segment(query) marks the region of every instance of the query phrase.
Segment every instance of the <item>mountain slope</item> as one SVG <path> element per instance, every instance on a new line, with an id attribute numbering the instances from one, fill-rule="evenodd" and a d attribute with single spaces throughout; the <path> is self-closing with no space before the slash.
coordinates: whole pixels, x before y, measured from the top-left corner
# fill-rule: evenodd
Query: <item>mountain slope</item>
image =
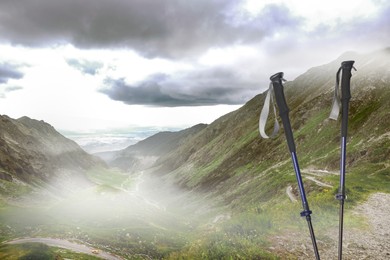
<path id="1" fill-rule="evenodd" d="M 390 101 L 390 49 L 368 54 L 346 53 L 333 62 L 311 69 L 294 80 L 285 84 L 285 92 L 290 111 L 290 116 L 297 147 L 298 157 L 303 168 L 333 171 L 338 171 L 339 159 L 340 121 L 335 122 L 328 119 L 332 101 L 336 71 L 343 60 L 353 59 L 358 70 L 352 74 L 352 99 L 350 104 L 348 157 L 347 158 L 348 168 L 352 173 L 350 182 L 355 182 L 350 194 L 359 197 L 362 190 L 384 189 L 384 185 L 362 187 L 366 179 L 360 178 L 362 173 L 370 169 L 371 177 L 376 180 L 389 181 L 389 166 L 386 162 L 390 157 L 389 147 L 390 143 L 389 137 L 390 122 L 389 117 Z M 276 139 L 266 140 L 260 138 L 258 132 L 258 119 L 265 95 L 261 93 L 239 109 L 218 119 L 170 153 L 159 159 L 154 170 L 155 174 L 164 174 L 183 187 L 207 191 L 223 198 L 224 202 L 233 207 L 246 207 L 253 203 L 269 200 L 276 197 L 283 197 L 286 186 L 295 184 L 295 179 L 283 131 L 283 129 Z M 307 192 L 320 192 L 325 189 L 306 178 Z M 336 187 L 336 179 L 329 176 L 322 178 Z"/>
<path id="2" fill-rule="evenodd" d="M 87 169 L 96 166 L 100 166 L 104 167 L 104 163 L 99 159 L 88 154 L 84 151 L 74 142 L 66 138 L 60 134 L 50 125 L 42 121 L 38 121 L 27 117 L 23 117 L 16 120 L 4 115 L 0 116 L 0 178 L 4 180 L 10 181 L 14 179 L 28 183 L 41 182 L 39 181 L 47 182 L 53 177 L 59 174 L 60 171 L 64 169 L 77 171 Z"/>

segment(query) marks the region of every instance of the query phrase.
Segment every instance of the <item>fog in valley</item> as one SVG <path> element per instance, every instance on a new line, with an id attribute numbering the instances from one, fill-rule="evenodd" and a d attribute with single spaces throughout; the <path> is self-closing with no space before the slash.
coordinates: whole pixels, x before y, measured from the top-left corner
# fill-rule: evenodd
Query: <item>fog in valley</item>
<path id="1" fill-rule="evenodd" d="M 49 183 L 38 187 L 25 187 L 33 190 L 9 203 L 15 206 L 7 208 L 7 213 L 2 215 L 1 221 L 6 227 L 9 237 L 17 234 L 21 237 L 36 238 L 53 238 L 65 241 L 73 240 L 123 257 L 132 257 L 142 254 L 158 257 L 166 251 L 178 250 L 187 244 L 198 231 L 212 229 L 215 224 L 229 218 L 229 214 L 222 211 L 213 200 L 204 197 L 200 194 L 179 189 L 160 178 L 143 171 L 131 174 L 125 173 L 118 170 L 94 169 L 84 175 L 76 172 L 63 172 Z M 43 239 L 35 242 L 47 243 Z"/>

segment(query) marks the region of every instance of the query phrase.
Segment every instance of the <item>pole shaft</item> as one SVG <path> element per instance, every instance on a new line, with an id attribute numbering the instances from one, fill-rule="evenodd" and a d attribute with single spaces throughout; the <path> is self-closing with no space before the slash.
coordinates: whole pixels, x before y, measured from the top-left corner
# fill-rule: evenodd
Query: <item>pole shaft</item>
<path id="1" fill-rule="evenodd" d="M 339 236 L 338 253 L 338 259 L 341 260 L 342 260 L 342 253 L 343 235 L 343 228 L 344 210 L 344 200 L 340 200 L 339 217 Z"/>
<path id="2" fill-rule="evenodd" d="M 304 210 L 301 214 L 301 216 L 305 216 L 308 226 L 315 256 L 317 260 L 320 260 L 320 258 L 316 241 L 314 230 L 312 225 L 311 218 L 310 214 L 312 213 L 309 207 L 305 193 L 305 191 L 299 166 L 298 160 L 295 152 L 291 152 L 291 155 L 295 172 L 301 199 L 303 208 Z"/>
<path id="3" fill-rule="evenodd" d="M 296 154 L 296 149 L 294 141 L 293 136 L 292 130 L 289 118 L 289 109 L 286 102 L 284 92 L 284 88 L 282 83 L 283 73 L 281 72 L 274 75 L 270 78 L 272 82 L 274 90 L 276 102 L 278 106 L 280 116 L 282 121 L 287 142 L 292 159 L 297 181 L 303 208 L 304 209 L 301 213 L 301 216 L 306 218 L 308 225 L 315 255 L 316 259 L 320 260 L 315 236 L 313 228 L 311 221 L 311 214 L 305 193 L 304 187 L 298 161 Z"/>
<path id="4" fill-rule="evenodd" d="M 297 157 L 295 152 L 291 152 L 291 155 L 295 172 L 299 190 L 302 203 L 303 209 L 307 211 L 309 208 L 307 200 L 305 193 L 305 191 L 301 175 Z"/>
<path id="5" fill-rule="evenodd" d="M 316 259 L 319 260 L 320 260 L 320 258 L 317 245 L 315 238 L 314 230 L 312 224 L 310 215 L 308 216 L 306 216 L 307 223 L 309 228 L 311 239 L 312 237 L 312 243 Z"/>
<path id="6" fill-rule="evenodd" d="M 351 71 L 353 67 L 354 61 L 345 61 L 341 63 L 342 72 L 341 85 L 341 91 L 342 95 L 341 99 L 342 103 L 342 113 L 341 136 L 341 147 L 340 170 L 340 175 L 339 192 L 336 197 L 340 200 L 339 217 L 339 232 L 338 255 L 338 259 L 342 260 L 343 231 L 344 213 L 344 204 L 346 196 L 345 188 L 346 166 L 346 149 L 347 135 L 348 125 L 349 103 L 351 96 L 350 87 Z"/>

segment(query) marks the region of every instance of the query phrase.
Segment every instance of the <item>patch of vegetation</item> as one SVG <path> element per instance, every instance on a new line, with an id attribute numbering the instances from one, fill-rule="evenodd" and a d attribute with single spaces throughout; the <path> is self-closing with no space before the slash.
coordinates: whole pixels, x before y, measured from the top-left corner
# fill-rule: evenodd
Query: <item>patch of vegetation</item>
<path id="1" fill-rule="evenodd" d="M 357 106 L 351 106 L 351 117 L 349 121 L 351 121 L 349 123 L 350 131 L 356 131 L 360 128 L 369 120 L 373 113 L 377 111 L 381 106 L 380 102 L 378 102 L 378 100 L 371 99 L 370 101 Z"/>
<path id="2" fill-rule="evenodd" d="M 125 186 L 129 186 L 133 183 L 129 175 L 122 172 L 118 169 L 109 169 L 99 168 L 95 168 L 90 170 L 86 172 L 86 174 L 89 179 L 97 184 L 102 184 L 114 187 L 119 187 L 123 184 L 125 184 Z"/>
<path id="3" fill-rule="evenodd" d="M 219 234 L 213 236 L 209 236 L 203 240 L 199 240 L 189 246 L 178 252 L 171 253 L 166 259 L 280 259 L 272 254 L 262 249 L 261 248 L 262 244 L 257 244 L 245 238 L 235 236 L 229 237 Z"/>
<path id="4" fill-rule="evenodd" d="M 25 195 L 29 194 L 32 190 L 33 189 L 29 186 L 28 185 L 24 185 L 13 182 L 2 180 L 0 180 L 0 195 L 5 197 L 14 198 L 18 198 Z"/>
<path id="5" fill-rule="evenodd" d="M 179 251 L 171 253 L 166 259 L 280 259 L 262 248 L 267 248 L 267 242 L 265 238 L 270 229 L 272 229 L 272 221 L 263 215 L 247 214 L 243 213 L 235 217 L 230 221 L 220 225 L 210 226 L 196 237 L 191 243 L 184 247 Z"/>

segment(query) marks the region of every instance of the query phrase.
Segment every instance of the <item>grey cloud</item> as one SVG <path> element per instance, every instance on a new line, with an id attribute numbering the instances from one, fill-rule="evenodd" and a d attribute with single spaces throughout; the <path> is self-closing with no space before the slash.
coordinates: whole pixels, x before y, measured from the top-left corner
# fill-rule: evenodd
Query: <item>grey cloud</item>
<path id="1" fill-rule="evenodd" d="M 353 36 L 358 43 L 360 41 L 373 43 L 370 45 L 378 45 L 378 43 L 383 46 L 384 45 L 388 45 L 384 47 L 390 47 L 390 5 L 387 1 L 387 6 L 382 8 L 380 13 L 374 18 L 371 17 L 359 20 L 358 20 L 351 26 L 351 30 L 347 31 L 349 37 L 353 39 Z"/>
<path id="2" fill-rule="evenodd" d="M 278 30 L 291 30 L 299 24 L 300 20 L 292 16 L 284 6 L 270 5 L 254 18 L 239 8 L 241 1 L 231 0 L 200 0 L 194 1 L 174 0 L 166 1 L 144 0 L 114 0 L 110 1 L 100 0 L 24 0 L 14 1 L 8 0 L 0 2 L 0 40 L 31 46 L 40 46 L 50 44 L 70 43 L 78 47 L 88 48 L 124 47 L 133 49 L 146 56 L 182 57 L 201 53 L 211 47 L 219 47 L 234 44 L 259 42 L 266 36 Z"/>
<path id="3" fill-rule="evenodd" d="M 6 93 L 19 90 L 23 89 L 23 87 L 17 86 L 13 86 L 5 88 L 5 91 Z"/>
<path id="4" fill-rule="evenodd" d="M 256 94 L 257 83 L 244 80 L 234 72 L 224 68 L 220 69 L 194 71 L 181 74 L 170 75 L 172 76 L 158 74 L 150 77 L 141 82 L 131 85 L 127 84 L 123 79 L 116 80 L 110 79 L 106 81 L 107 88 L 100 91 L 107 95 L 112 99 L 132 105 L 142 105 L 172 107 L 185 106 L 196 106 L 226 104 L 243 104 Z"/>
<path id="5" fill-rule="evenodd" d="M 2 84 L 7 83 L 9 79 L 19 79 L 23 77 L 23 73 L 18 70 L 18 67 L 10 64 L 4 63 L 0 63 L 0 84 Z"/>
<path id="6" fill-rule="evenodd" d="M 176 98 L 169 94 L 163 93 L 161 86 L 155 82 L 144 82 L 137 86 L 130 86 L 125 83 L 123 79 L 109 82 L 111 84 L 111 88 L 109 89 L 102 90 L 102 92 L 108 95 L 112 100 L 122 101 L 127 104 L 158 106 L 179 106 L 184 104 L 182 99 Z"/>
<path id="7" fill-rule="evenodd" d="M 6 94 L 10 92 L 19 90 L 23 89 L 23 87 L 17 86 L 12 86 L 10 87 L 6 87 L 3 91 L 1 88 L 0 93 L 0 98 L 6 98 Z"/>
<path id="8" fill-rule="evenodd" d="M 347 51 L 353 49 L 360 52 L 362 49 L 366 49 L 371 52 L 373 48 L 384 48 L 390 46 L 390 3 L 379 3 L 381 7 L 376 15 L 374 16 L 361 17 L 352 21 L 334 20 L 338 23 L 332 25 L 326 24 L 319 24 L 315 29 L 304 36 L 310 39 L 309 43 L 313 45 L 315 44 L 323 49 L 325 45 L 329 47 L 336 46 L 340 46 L 337 48 Z"/>
<path id="9" fill-rule="evenodd" d="M 103 64 L 99 62 L 85 60 L 71 59 L 66 60 L 67 64 L 86 74 L 95 75 L 98 71 L 100 69 L 103 67 Z"/>
<path id="10" fill-rule="evenodd" d="M 270 76 L 273 70 L 275 72 L 281 70 L 285 72 L 285 76 L 288 80 L 292 80 L 296 77 L 305 72 L 310 67 L 326 63 L 340 56 L 341 53 L 352 50 L 361 53 L 365 52 L 369 53 L 376 49 L 383 49 L 390 46 L 390 2 L 386 3 L 382 2 L 380 10 L 375 16 L 362 17 L 351 21 L 335 20 L 336 24 L 320 24 L 311 31 L 297 30 L 283 39 L 269 42 L 262 47 L 268 56 L 267 65 L 263 67 L 263 71 L 269 71 Z"/>

